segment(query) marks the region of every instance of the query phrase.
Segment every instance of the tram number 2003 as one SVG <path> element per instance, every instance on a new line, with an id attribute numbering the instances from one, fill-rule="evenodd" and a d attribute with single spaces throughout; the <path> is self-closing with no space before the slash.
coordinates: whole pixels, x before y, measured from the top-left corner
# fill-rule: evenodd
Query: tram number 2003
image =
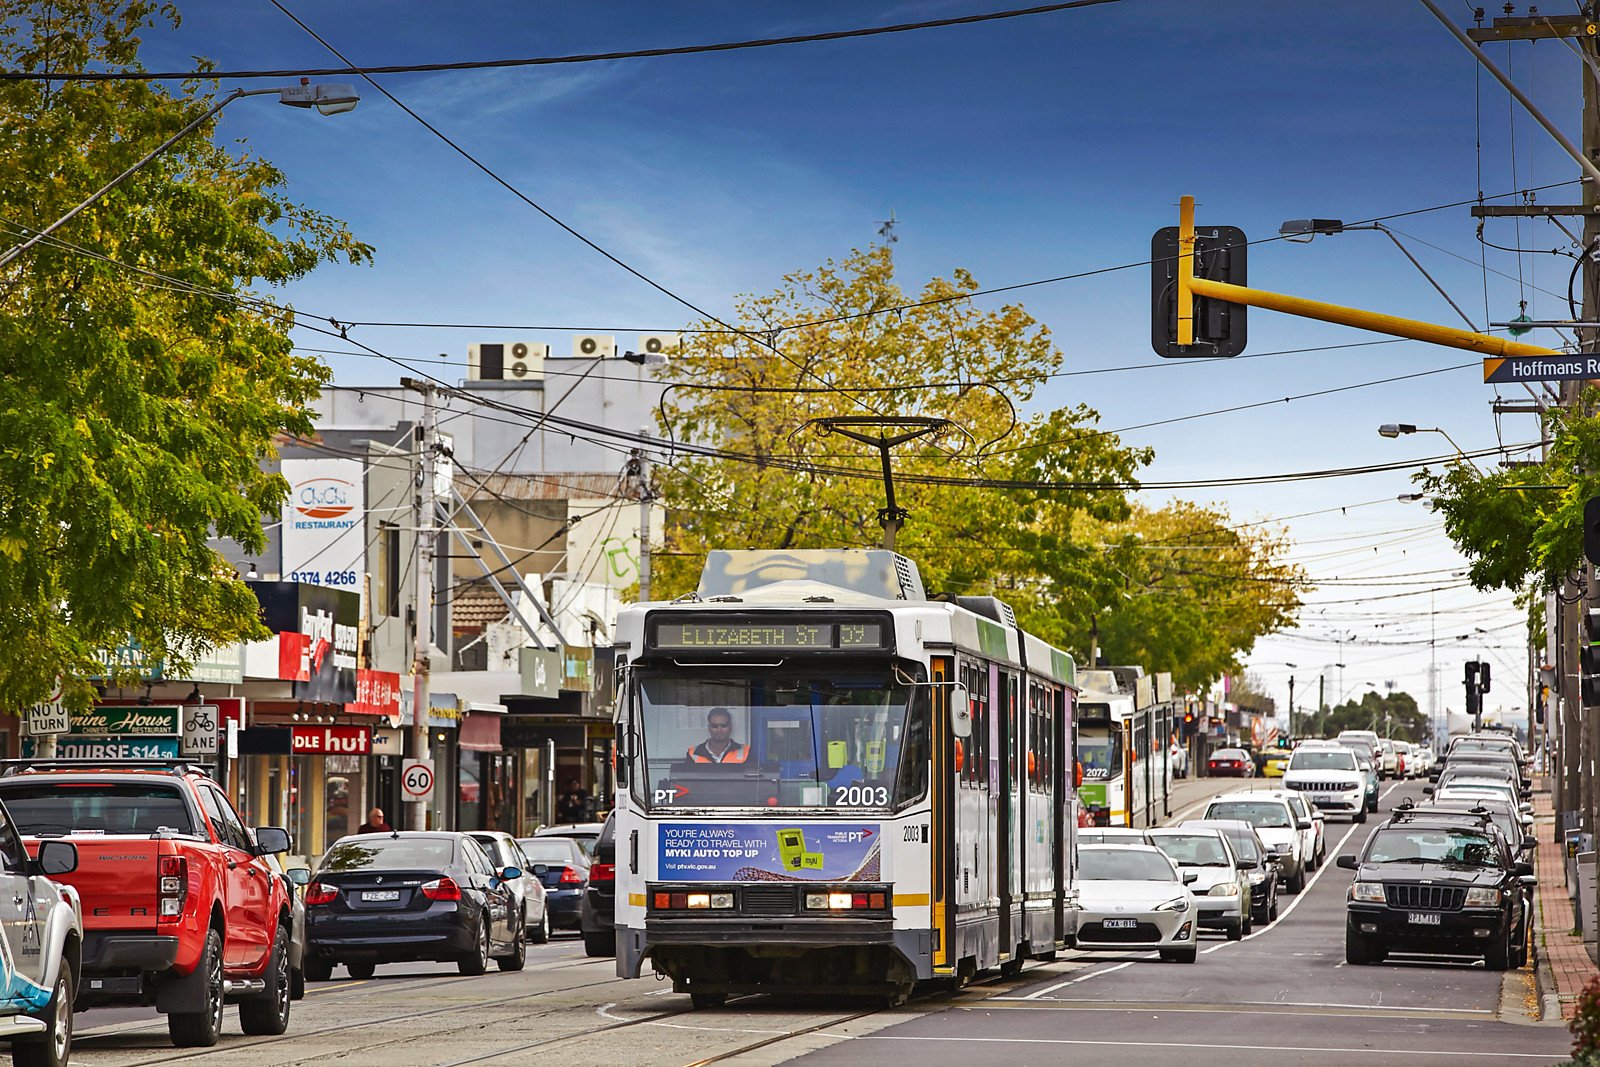
<path id="1" fill-rule="evenodd" d="M 833 801 L 836 806 L 882 806 L 887 804 L 889 799 L 889 788 L 881 786 L 877 787 L 860 785 L 852 785 L 838 788 L 834 795 Z"/>

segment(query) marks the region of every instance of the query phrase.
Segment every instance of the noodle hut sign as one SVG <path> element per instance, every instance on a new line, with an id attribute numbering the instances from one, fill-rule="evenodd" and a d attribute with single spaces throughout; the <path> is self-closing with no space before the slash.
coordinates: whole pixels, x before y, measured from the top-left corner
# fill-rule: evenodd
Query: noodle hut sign
<path id="1" fill-rule="evenodd" d="M 96 707 L 70 714 L 70 733 L 78 735 L 120 736 L 178 736 L 182 729 L 182 709 L 177 706 L 119 706 L 115 707 Z"/>

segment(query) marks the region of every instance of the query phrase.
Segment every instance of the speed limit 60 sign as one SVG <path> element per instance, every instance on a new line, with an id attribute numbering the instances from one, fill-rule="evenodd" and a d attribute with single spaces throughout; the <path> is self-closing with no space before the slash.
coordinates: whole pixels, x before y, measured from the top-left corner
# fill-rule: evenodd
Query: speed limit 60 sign
<path id="1" fill-rule="evenodd" d="M 433 760 L 409 759 L 404 762 L 401 775 L 401 785 L 406 801 L 429 801 L 432 797 L 435 779 Z"/>

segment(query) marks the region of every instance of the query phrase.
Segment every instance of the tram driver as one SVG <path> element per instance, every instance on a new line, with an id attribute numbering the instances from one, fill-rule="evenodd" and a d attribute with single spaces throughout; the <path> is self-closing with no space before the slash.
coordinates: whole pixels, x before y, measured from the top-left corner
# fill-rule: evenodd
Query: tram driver
<path id="1" fill-rule="evenodd" d="M 709 710 L 707 718 L 708 740 L 689 749 L 687 758 L 693 763 L 745 763 L 749 754 L 748 746 L 737 742 L 732 738 L 733 720 L 731 712 L 725 707 L 714 707 Z"/>

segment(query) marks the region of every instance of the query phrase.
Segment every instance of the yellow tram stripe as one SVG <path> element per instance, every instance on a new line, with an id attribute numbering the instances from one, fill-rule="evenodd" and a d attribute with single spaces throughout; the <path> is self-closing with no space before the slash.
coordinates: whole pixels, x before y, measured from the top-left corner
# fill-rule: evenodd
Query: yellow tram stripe
<path id="1" fill-rule="evenodd" d="M 646 903 L 646 898 L 645 894 L 639 893 L 630 893 L 628 900 L 630 906 L 635 907 L 644 907 Z"/>
<path id="2" fill-rule="evenodd" d="M 931 898 L 929 894 L 915 894 L 895 893 L 893 899 L 894 907 L 915 906 L 929 906 Z"/>

